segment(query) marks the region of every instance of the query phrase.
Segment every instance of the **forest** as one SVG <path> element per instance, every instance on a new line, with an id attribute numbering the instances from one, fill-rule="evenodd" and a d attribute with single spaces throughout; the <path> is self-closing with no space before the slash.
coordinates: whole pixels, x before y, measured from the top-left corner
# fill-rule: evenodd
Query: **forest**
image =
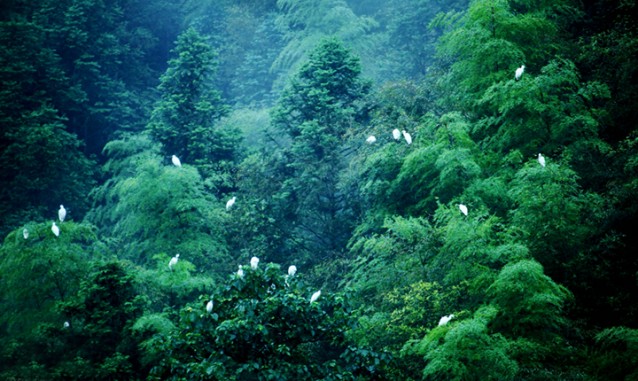
<path id="1" fill-rule="evenodd" d="M 638 380 L 638 6 L 631 0 L 4 0 L 0 8 L 0 298 L 0 380 Z"/>

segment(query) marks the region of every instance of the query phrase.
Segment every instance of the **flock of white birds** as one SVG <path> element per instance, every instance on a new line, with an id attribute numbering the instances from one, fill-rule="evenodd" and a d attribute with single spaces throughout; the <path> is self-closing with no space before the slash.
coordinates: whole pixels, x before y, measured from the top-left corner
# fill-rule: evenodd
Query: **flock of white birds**
<path id="1" fill-rule="evenodd" d="M 412 142 L 412 138 L 411 134 L 404 130 L 394 129 L 391 134 L 395 140 L 400 140 L 401 134 L 409 146 Z M 523 65 L 515 70 L 515 80 L 519 81 L 525 71 L 525 65 Z M 177 254 L 169 260 L 168 268 L 172 271 L 179 259 L 180 254 Z M 59 222 L 63 222 L 66 217 L 67 212 L 62 204 L 58 212 Z M 441 318 L 438 325 L 443 326 L 447 324 L 455 315 L 451 314 Z M 255 271 L 258 267 L 259 259 L 256 257 L 252 257 L 250 263 L 250 268 Z M 174 166 L 178 167 L 182 166 L 180 159 L 176 155 L 172 155 L 171 161 Z M 227 201 L 226 206 L 226 210 L 230 210 L 237 200 L 235 196 Z M 310 303 L 316 302 L 321 294 L 321 290 L 317 290 L 310 298 Z M 464 204 L 458 204 L 459 209 L 463 215 L 468 216 L 468 207 Z M 60 230 L 54 221 L 51 228 L 53 233 L 57 238 L 60 234 Z M 297 270 L 296 266 L 291 265 L 288 270 L 288 276 L 291 277 L 295 275 Z M 538 162 L 544 168 L 546 164 L 545 158 L 541 153 L 538 153 Z M 369 145 L 374 143 L 378 140 L 374 135 L 370 135 L 366 140 Z M 213 307 L 213 301 L 211 299 L 206 306 L 207 313 L 212 313 Z M 241 264 L 236 274 L 240 278 L 244 278 L 244 271 Z M 28 239 L 29 235 L 28 229 L 24 227 L 23 232 L 24 239 Z M 69 322 L 64 322 L 65 329 L 69 326 Z"/>
<path id="2" fill-rule="evenodd" d="M 254 271 L 258 269 L 259 257 L 253 256 L 250 261 L 250 268 Z M 288 274 L 286 278 L 286 284 L 288 285 L 287 281 L 289 277 L 294 277 L 297 271 L 297 267 L 295 265 L 291 265 L 288 269 Z M 321 294 L 321 290 L 317 290 L 310 298 L 310 303 L 316 302 Z M 206 306 L 206 310 L 208 313 L 212 313 L 214 305 L 214 303 L 212 299 L 207 302 Z M 238 270 L 236 274 L 238 278 L 244 278 L 245 272 L 240 264 Z M 177 262 L 179 254 L 173 257 L 169 263 L 169 267 L 172 271 L 172 268 Z"/>

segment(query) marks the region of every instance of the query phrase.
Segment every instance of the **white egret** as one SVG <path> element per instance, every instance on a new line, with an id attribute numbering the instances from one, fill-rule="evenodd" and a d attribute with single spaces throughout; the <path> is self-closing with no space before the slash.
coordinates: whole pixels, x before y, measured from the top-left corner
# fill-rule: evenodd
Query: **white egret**
<path id="1" fill-rule="evenodd" d="M 239 265 L 239 268 L 237 272 L 237 276 L 239 276 L 241 278 L 245 277 L 244 276 L 244 272 L 241 265 Z"/>
<path id="2" fill-rule="evenodd" d="M 522 66 L 516 69 L 515 74 L 515 80 L 517 80 L 518 81 L 521 77 L 524 71 L 525 67 L 525 65 L 522 65 Z"/>
<path id="3" fill-rule="evenodd" d="M 399 140 L 401 135 L 401 132 L 397 129 L 395 129 L 392 131 L 393 137 L 395 140 Z"/>
<path id="4" fill-rule="evenodd" d="M 404 130 L 403 129 L 402 133 L 408 145 L 410 145 L 412 143 L 412 139 L 411 135 Z"/>
<path id="5" fill-rule="evenodd" d="M 544 156 L 540 153 L 538 153 L 538 161 L 542 167 L 545 167 L 546 164 Z"/>
<path id="6" fill-rule="evenodd" d="M 250 263 L 251 268 L 254 270 L 256 270 L 258 266 L 259 260 L 257 257 L 252 257 Z"/>
<path id="7" fill-rule="evenodd" d="M 440 320 L 438 325 L 441 326 L 446 325 L 454 316 L 455 315 L 451 314 L 447 316 L 443 316 Z"/>
<path id="8" fill-rule="evenodd" d="M 58 215 L 60 222 L 63 222 L 66 216 L 67 212 L 63 205 L 60 205 L 60 208 L 58 212 Z"/>
<path id="9" fill-rule="evenodd" d="M 207 303 L 206 308 L 207 312 L 210 313 L 212 312 L 213 306 L 213 301 L 211 300 Z"/>
<path id="10" fill-rule="evenodd" d="M 236 197 L 232 197 L 231 199 L 227 201 L 226 206 L 226 210 L 228 210 L 233 206 L 236 201 Z"/>
<path id="11" fill-rule="evenodd" d="M 371 144 L 375 142 L 376 142 L 376 137 L 374 135 L 370 135 L 372 136 L 369 136 L 366 140 L 367 143 Z"/>
<path id="12" fill-rule="evenodd" d="M 177 264 L 179 258 L 179 254 L 176 254 L 169 262 L 168 268 L 172 271 L 173 267 Z"/>
<path id="13" fill-rule="evenodd" d="M 52 225 L 51 229 L 53 233 L 56 237 L 58 237 L 60 233 L 60 229 L 59 228 L 56 224 L 57 223 L 53 222 Z"/>
<path id="14" fill-rule="evenodd" d="M 24 228 L 23 231 L 23 235 L 24 239 L 28 239 L 29 235 L 29 232 L 27 228 Z"/>
<path id="15" fill-rule="evenodd" d="M 65 321 L 63 325 L 64 328 L 68 328 L 70 325 L 71 324 L 67 321 Z"/>
<path id="16" fill-rule="evenodd" d="M 295 265 L 291 265 L 290 267 L 289 265 L 288 274 L 290 276 L 294 276 L 297 270 L 296 266 Z"/>
<path id="17" fill-rule="evenodd" d="M 468 210 L 467 206 L 463 204 L 460 204 L 458 205 L 461 212 L 466 216 L 468 215 Z"/>
<path id="18" fill-rule="evenodd" d="M 320 290 L 316 292 L 311 296 L 310 303 L 316 302 L 315 301 L 320 297 L 321 293 L 321 290 Z"/>
<path id="19" fill-rule="evenodd" d="M 175 155 L 172 155 L 172 163 L 177 167 L 181 167 L 181 163 L 180 159 Z"/>

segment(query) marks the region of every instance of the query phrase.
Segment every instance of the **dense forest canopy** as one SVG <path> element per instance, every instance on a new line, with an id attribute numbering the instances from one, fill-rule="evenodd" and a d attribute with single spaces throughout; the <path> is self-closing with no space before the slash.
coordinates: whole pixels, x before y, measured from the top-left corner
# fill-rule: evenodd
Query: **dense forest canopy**
<path id="1" fill-rule="evenodd" d="M 388 0 L 148 0 L 8 0 L 0 7 L 0 211 L 2 216 L 0 256 L 0 379 L 15 380 L 182 380 L 632 380 L 638 378 L 638 179 L 638 7 L 634 0 Z"/>

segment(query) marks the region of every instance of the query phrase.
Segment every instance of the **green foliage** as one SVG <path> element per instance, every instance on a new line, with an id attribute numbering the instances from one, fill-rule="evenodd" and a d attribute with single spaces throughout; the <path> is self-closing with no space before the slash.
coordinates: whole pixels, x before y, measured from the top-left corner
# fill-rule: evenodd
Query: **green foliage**
<path id="1" fill-rule="evenodd" d="M 619 379 L 630 380 L 638 379 L 638 366 L 637 362 L 638 356 L 638 330 L 625 327 L 613 327 L 602 330 L 595 337 L 597 346 L 594 358 L 595 367 L 592 367 L 596 378 L 602 380 L 615 380 Z"/>
<path id="2" fill-rule="evenodd" d="M 147 128 L 153 137 L 162 144 L 164 153 L 169 156 L 176 155 L 184 162 L 197 166 L 205 177 L 210 177 L 210 187 L 219 192 L 233 187 L 228 175 L 237 145 L 240 139 L 236 130 L 219 128 L 216 124 L 221 117 L 227 114 L 227 109 L 222 103 L 221 94 L 212 88 L 212 78 L 216 69 L 215 53 L 205 38 L 191 27 L 179 36 L 174 52 L 177 57 L 170 60 L 168 69 L 162 77 L 158 89 L 161 94 L 161 100 L 156 104 Z"/>
<path id="3" fill-rule="evenodd" d="M 121 256 L 141 265 L 148 265 L 155 254 L 166 253 L 171 257 L 178 253 L 196 265 L 199 271 L 210 271 L 220 275 L 228 266 L 228 254 L 223 231 L 223 222 L 226 218 L 223 205 L 205 192 L 202 179 L 195 168 L 186 164 L 182 167 L 166 166 L 152 150 L 147 150 L 149 143 L 140 137 L 110 143 L 106 148 L 114 157 L 106 167 L 113 170 L 117 176 L 96 193 L 98 200 L 107 204 L 92 218 L 98 221 L 104 232 L 111 237 L 114 250 Z"/>
<path id="4" fill-rule="evenodd" d="M 279 199 L 292 202 L 291 208 L 295 211 L 293 237 L 293 244 L 304 258 L 315 263 L 324 259 L 334 258 L 344 247 L 355 216 L 354 206 L 340 186 L 340 177 L 347 165 L 347 158 L 344 154 L 344 140 L 357 128 L 362 116 L 362 100 L 369 86 L 359 78 L 360 70 L 359 61 L 335 38 L 323 40 L 315 49 L 284 92 L 272 114 L 272 123 L 277 132 L 286 134 L 291 140 L 289 147 L 283 149 L 280 158 L 292 174 L 281 183 Z"/>
<path id="5" fill-rule="evenodd" d="M 132 278 L 122 263 L 113 261 L 97 265 L 91 277 L 84 282 L 78 295 L 69 301 L 60 304 L 61 314 L 67 319 L 69 326 L 60 338 L 56 332 L 52 340 L 63 340 L 64 352 L 59 354 L 63 359 L 59 366 L 62 370 L 59 375 L 64 378 L 69 377 L 83 378 L 90 374 L 93 379 L 110 379 L 117 377 L 136 378 L 136 373 L 140 370 L 137 366 L 137 344 L 131 334 L 131 325 L 141 311 L 141 298 L 137 295 Z M 70 361 L 67 370 L 65 362 Z"/>
<path id="6" fill-rule="evenodd" d="M 456 323 L 452 322 L 432 330 L 420 342 L 409 344 L 403 351 L 412 352 L 424 356 L 427 364 L 423 370 L 423 379 L 428 380 L 514 380 L 518 369 L 516 362 L 509 357 L 509 346 L 505 338 L 498 334 L 490 334 L 487 325 L 492 312 L 487 310 L 478 312 L 473 318 L 460 321 Z"/>
<path id="7" fill-rule="evenodd" d="M 298 70 L 300 64 L 323 38 L 330 36 L 337 37 L 361 55 L 374 46 L 374 39 L 369 32 L 375 27 L 375 21 L 369 18 L 356 15 L 345 0 L 323 0 L 319 1 L 303 0 L 278 0 L 277 5 L 280 11 L 276 23 L 287 43 L 279 53 L 273 64 L 274 68 L 291 72 Z"/>
<path id="8" fill-rule="evenodd" d="M 61 233 L 57 238 L 51 230 L 51 223 L 39 223 L 31 222 L 7 235 L 0 249 L 0 270 L 4 278 L 0 285 L 1 305 L 2 310 L 0 323 L 3 327 L 3 332 L 14 338 L 27 337 L 37 325 L 51 323 L 61 327 L 63 320 L 56 308 L 58 303 L 68 300 L 78 293 L 81 281 L 87 273 L 87 265 L 93 259 L 93 255 L 101 254 L 101 245 L 97 239 L 95 227 L 87 224 L 78 224 L 71 221 L 57 222 Z M 22 229 L 28 229 L 28 239 L 24 238 Z"/>
<path id="9" fill-rule="evenodd" d="M 552 276 L 560 276 L 559 272 L 566 263 L 574 259 L 579 251 L 584 249 L 583 245 L 587 237 L 596 232 L 598 221 L 602 217 L 605 207 L 603 200 L 596 194 L 584 193 L 578 184 L 576 174 L 565 166 L 553 163 L 551 159 L 545 168 L 534 162 L 530 163 L 517 172 L 508 193 L 517 206 L 511 213 L 511 232 L 528 246 L 533 257 L 545 266 Z"/>
<path id="10" fill-rule="evenodd" d="M 498 312 L 492 324 L 491 328 L 509 337 L 524 337 L 542 340 L 546 340 L 557 335 L 566 323 L 563 313 L 564 304 L 571 298 L 571 293 L 566 289 L 558 285 L 547 276 L 543 274 L 542 266 L 537 262 L 529 260 L 524 260 L 506 265 L 500 273 L 498 277 L 488 290 L 492 304 L 498 308 Z"/>
<path id="11" fill-rule="evenodd" d="M 309 299 L 315 290 L 305 285 L 302 275 L 282 276 L 279 266 L 269 264 L 256 269 L 244 268 L 245 276 L 233 275 L 224 283 L 218 285 L 210 296 L 200 296 L 199 301 L 182 309 L 178 329 L 169 336 L 158 338 L 154 350 L 167 355 L 152 372 L 153 379 L 179 379 L 187 375 L 191 379 L 213 379 L 217 380 L 244 379 L 354 379 L 358 375 L 366 377 L 378 372 L 373 362 L 367 369 L 357 365 L 357 358 L 371 353 L 349 348 L 344 335 L 351 326 L 350 310 L 344 296 L 324 293 L 312 304 Z M 209 300 L 213 300 L 213 309 L 210 314 L 204 309 Z"/>

